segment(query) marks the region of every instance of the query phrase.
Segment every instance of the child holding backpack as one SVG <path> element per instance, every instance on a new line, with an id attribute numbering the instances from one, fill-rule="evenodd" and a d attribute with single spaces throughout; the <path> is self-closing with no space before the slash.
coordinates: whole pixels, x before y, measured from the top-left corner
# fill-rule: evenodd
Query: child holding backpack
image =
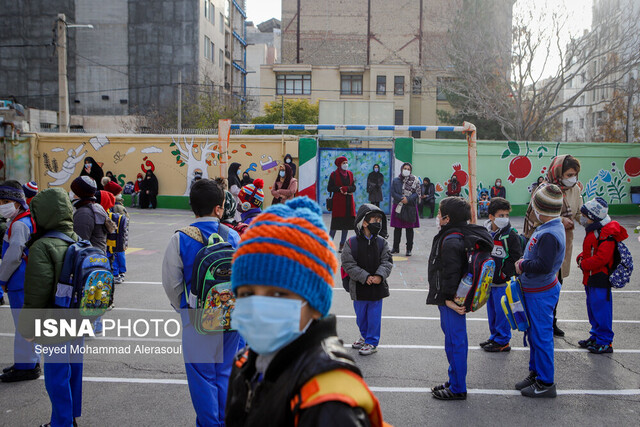
<path id="1" fill-rule="evenodd" d="M 382 310 L 382 300 L 389 296 L 389 288 L 386 280 L 391 273 L 393 262 L 392 256 L 387 241 L 382 237 L 386 235 L 386 217 L 382 210 L 373 204 L 363 204 L 358 210 L 355 222 L 356 236 L 350 238 L 344 248 L 341 256 L 342 267 L 348 276 L 342 280 L 348 280 L 347 287 L 354 305 L 356 320 L 360 333 L 360 338 L 352 344 L 352 348 L 357 349 L 360 355 L 369 355 L 376 352 L 380 337 Z"/>
<path id="2" fill-rule="evenodd" d="M 7 293 L 16 330 L 13 346 L 14 356 L 14 364 L 4 369 L 0 378 L 1 382 L 14 382 L 37 379 L 40 375 L 41 371 L 39 362 L 40 358 L 36 353 L 33 344 L 25 340 L 21 334 L 17 331 L 19 315 L 24 301 L 24 289 L 25 273 L 29 251 L 26 247 L 27 242 L 36 229 L 27 204 L 22 186 L 16 181 L 10 180 L 3 182 L 0 186 L 0 215 L 9 220 L 8 227 L 2 242 L 2 261 L 0 265 L 0 286 Z"/>
<path id="3" fill-rule="evenodd" d="M 511 338 L 511 328 L 501 306 L 501 298 L 505 295 L 507 283 L 511 277 L 515 275 L 515 263 L 523 256 L 522 242 L 518 232 L 510 225 L 509 216 L 512 206 L 506 199 L 499 197 L 491 198 L 488 208 L 489 219 L 485 224 L 493 239 L 493 247 L 492 256 L 496 264 L 491 291 L 487 304 L 487 312 L 490 332 L 491 334 L 488 340 L 480 343 L 480 347 L 486 352 L 509 352 L 511 348 L 509 343 Z"/>
<path id="4" fill-rule="evenodd" d="M 612 303 L 611 286 L 609 277 L 614 265 L 614 256 L 618 242 L 624 241 L 628 236 L 626 229 L 608 216 L 608 205 L 605 200 L 600 197 L 596 197 L 583 205 L 581 209 L 582 216 L 579 222 L 586 228 L 586 235 L 583 244 L 583 250 L 577 257 L 577 264 L 583 272 L 583 285 L 585 286 L 587 311 L 591 329 L 589 338 L 578 342 L 580 348 L 587 348 L 591 353 L 600 354 L 613 352 L 612 342 L 614 335 L 612 328 Z"/>
<path id="5" fill-rule="evenodd" d="M 467 393 L 466 383 L 468 342 L 466 327 L 465 307 L 457 305 L 454 299 L 460 283 L 468 271 L 468 248 L 491 248 L 494 243 L 485 227 L 468 224 L 471 214 L 471 208 L 468 202 L 460 197 L 450 196 L 441 201 L 437 218 L 440 228 L 439 233 L 433 238 L 428 270 L 429 291 L 427 301 L 428 305 L 437 305 L 440 313 L 441 327 L 445 337 L 445 349 L 449 366 L 449 381 L 432 388 L 432 397 L 442 400 L 465 400 Z"/>
<path id="6" fill-rule="evenodd" d="M 123 199 L 121 193 L 123 188 L 118 184 L 112 181 L 105 184 L 104 188 L 115 197 L 115 204 L 108 213 L 110 218 L 116 225 L 116 231 L 108 236 L 108 247 L 112 260 L 112 269 L 115 280 L 118 284 L 123 282 L 127 270 L 125 252 L 128 246 L 129 220 L 129 215 L 123 203 Z"/>
<path id="7" fill-rule="evenodd" d="M 175 233 L 171 238 L 165 253 L 162 269 L 162 280 L 164 289 L 173 308 L 180 313 L 182 324 L 182 338 L 185 367 L 191 398 L 197 417 L 197 426 L 223 425 L 224 413 L 231 366 L 239 344 L 239 334 L 234 331 L 225 332 L 209 335 L 202 335 L 197 331 L 189 313 L 189 294 L 198 284 L 193 277 L 194 259 L 204 245 L 199 239 L 203 237 L 206 242 L 213 233 L 217 233 L 235 249 L 240 241 L 237 233 L 220 223 L 224 210 L 224 192 L 213 180 L 203 179 L 194 183 L 190 192 L 190 206 L 196 217 L 195 221 L 187 228 Z"/>
<path id="8" fill-rule="evenodd" d="M 527 332 L 530 348 L 529 375 L 523 380 L 514 386 L 523 396 L 538 398 L 554 398 L 557 394 L 554 378 L 554 338 L 553 331 L 554 311 L 560 295 L 560 284 L 557 275 L 565 257 L 565 230 L 560 216 L 563 208 L 563 194 L 561 188 L 553 184 L 549 184 L 538 189 L 531 200 L 532 211 L 540 224 L 531 236 L 525 250 L 524 257 L 516 262 L 516 273 L 519 274 L 523 293 L 523 304 L 530 326 Z"/>

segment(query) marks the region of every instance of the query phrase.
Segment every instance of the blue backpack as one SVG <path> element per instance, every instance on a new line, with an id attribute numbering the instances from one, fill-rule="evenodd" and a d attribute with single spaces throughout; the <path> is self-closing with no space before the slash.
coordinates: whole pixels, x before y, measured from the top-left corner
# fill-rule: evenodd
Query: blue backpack
<path id="1" fill-rule="evenodd" d="M 112 212 L 108 212 L 109 218 L 113 221 L 116 226 L 115 232 L 107 234 L 107 250 L 110 255 L 116 252 L 124 252 L 128 244 L 128 229 L 129 225 L 127 215 Z"/>
<path id="2" fill-rule="evenodd" d="M 614 261 L 609 278 L 610 283 L 613 288 L 623 288 L 629 283 L 633 270 L 633 260 L 630 252 L 627 246 L 621 242 L 616 242 L 616 246 L 614 252 Z"/>
<path id="3" fill-rule="evenodd" d="M 43 236 L 57 238 L 70 244 L 65 254 L 63 266 L 56 288 L 54 303 L 56 307 L 63 308 L 78 309 L 81 317 L 97 317 L 104 314 L 113 301 L 114 289 L 114 279 L 109 261 L 103 251 L 92 246 L 88 240 L 75 240 L 60 231 L 49 231 Z"/>

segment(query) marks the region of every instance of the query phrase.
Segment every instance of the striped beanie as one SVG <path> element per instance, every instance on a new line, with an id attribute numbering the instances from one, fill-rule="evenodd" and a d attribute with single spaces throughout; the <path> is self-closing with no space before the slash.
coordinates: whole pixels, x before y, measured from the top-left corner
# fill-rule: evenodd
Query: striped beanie
<path id="1" fill-rule="evenodd" d="M 19 203 L 25 210 L 30 209 L 26 201 L 24 192 L 19 183 L 15 185 L 21 188 L 16 188 L 10 185 L 0 185 L 0 199 L 10 200 Z"/>
<path id="2" fill-rule="evenodd" d="M 242 187 L 238 195 L 239 200 L 242 204 L 242 209 L 247 212 L 249 209 L 258 208 L 262 206 L 264 199 L 264 194 L 263 190 L 264 182 L 262 179 L 255 179 L 253 183 L 248 184 Z"/>
<path id="3" fill-rule="evenodd" d="M 549 184 L 541 187 L 534 195 L 531 201 L 532 208 L 539 213 L 537 214 L 553 217 L 560 216 L 563 204 L 563 194 L 561 188 L 554 184 Z"/>
<path id="4" fill-rule="evenodd" d="M 330 239 L 322 218 L 322 211 L 316 203 L 307 197 L 299 197 L 285 203 L 271 206 L 253 220 L 252 224 L 244 233 L 234 257 L 232 272 L 232 289 L 235 293 L 238 287 L 245 285 L 259 285 L 276 286 L 290 290 L 305 299 L 311 307 L 326 317 L 331 306 L 335 274 L 338 266 L 334 245 Z"/>
<path id="5" fill-rule="evenodd" d="M 23 185 L 23 190 L 28 203 L 30 203 L 31 199 L 39 192 L 37 184 L 35 181 L 31 181 L 24 184 Z"/>

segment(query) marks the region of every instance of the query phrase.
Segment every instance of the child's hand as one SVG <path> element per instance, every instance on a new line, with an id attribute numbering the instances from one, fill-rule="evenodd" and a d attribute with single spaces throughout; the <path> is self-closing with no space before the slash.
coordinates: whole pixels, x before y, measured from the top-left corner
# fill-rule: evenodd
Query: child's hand
<path id="1" fill-rule="evenodd" d="M 583 259 L 584 258 L 580 255 L 581 256 L 578 256 L 576 260 L 577 262 L 578 267 L 580 267 L 581 263 Z"/>
<path id="2" fill-rule="evenodd" d="M 374 276 L 371 276 L 371 275 L 367 277 L 366 283 L 367 285 L 371 285 L 375 282 L 372 281 L 374 280 Z"/>
<path id="3" fill-rule="evenodd" d="M 446 303 L 445 301 L 446 306 L 454 311 L 460 315 L 464 315 L 465 313 L 465 308 L 462 306 L 457 305 L 456 303 L 451 300 L 446 300 Z"/>
<path id="4" fill-rule="evenodd" d="M 523 273 L 522 268 L 521 270 L 521 265 L 524 260 L 522 258 L 515 262 L 516 273 L 519 275 Z"/>

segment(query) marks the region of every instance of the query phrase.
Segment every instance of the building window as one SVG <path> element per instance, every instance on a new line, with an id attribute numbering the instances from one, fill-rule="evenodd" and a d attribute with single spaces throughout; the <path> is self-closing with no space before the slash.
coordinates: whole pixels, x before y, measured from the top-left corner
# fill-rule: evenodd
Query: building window
<path id="1" fill-rule="evenodd" d="M 404 76 L 395 76 L 394 79 L 394 94 L 397 95 L 404 95 Z"/>
<path id="2" fill-rule="evenodd" d="M 207 59 L 211 59 L 211 53 L 212 55 L 211 48 L 211 44 L 212 44 L 210 39 L 208 36 L 204 36 L 204 57 Z"/>
<path id="3" fill-rule="evenodd" d="M 309 95 L 311 92 L 311 74 L 279 74 L 276 78 L 276 95 Z"/>
<path id="4" fill-rule="evenodd" d="M 416 95 L 420 95 L 421 94 L 422 82 L 422 78 L 420 77 L 414 77 L 412 87 L 412 94 Z"/>
<path id="5" fill-rule="evenodd" d="M 224 65 L 224 51 L 221 49 L 219 49 L 219 67 L 222 69 Z"/>
<path id="6" fill-rule="evenodd" d="M 584 129 L 584 118 L 581 118 L 579 122 L 580 129 Z"/>
<path id="7" fill-rule="evenodd" d="M 382 75 L 378 75 L 377 77 L 376 86 L 376 94 L 379 95 L 385 95 L 386 93 L 386 76 Z"/>
<path id="8" fill-rule="evenodd" d="M 210 55 L 211 53 L 210 59 L 212 63 L 215 63 L 215 45 L 212 41 L 210 44 Z"/>
<path id="9" fill-rule="evenodd" d="M 341 77 L 341 95 L 362 95 L 362 91 L 363 75 L 358 75 L 343 74 Z"/>
<path id="10" fill-rule="evenodd" d="M 585 95 L 581 95 L 580 100 L 580 105 L 585 105 Z"/>
<path id="11" fill-rule="evenodd" d="M 450 82 L 450 80 L 448 79 L 442 78 L 438 78 L 437 80 L 436 97 L 437 100 L 446 101 L 447 99 L 446 88 L 446 84 Z"/>
<path id="12" fill-rule="evenodd" d="M 207 20 L 208 19 L 210 15 L 209 12 L 209 1 L 207 0 L 205 0 L 204 5 L 204 16 Z"/>
<path id="13" fill-rule="evenodd" d="M 219 13 L 219 17 L 220 25 L 219 24 L 220 31 L 223 35 L 224 33 L 224 27 L 225 19 L 222 13 Z"/>
<path id="14" fill-rule="evenodd" d="M 570 88 L 574 87 L 573 86 L 573 79 L 569 79 L 567 83 L 567 87 Z"/>
<path id="15" fill-rule="evenodd" d="M 215 5 L 211 2 L 209 2 L 209 14 L 208 18 L 211 23 L 211 24 L 215 26 Z"/>
<path id="16" fill-rule="evenodd" d="M 403 118 L 404 112 L 403 110 L 395 110 L 395 119 L 394 124 L 400 126 L 404 124 Z"/>

